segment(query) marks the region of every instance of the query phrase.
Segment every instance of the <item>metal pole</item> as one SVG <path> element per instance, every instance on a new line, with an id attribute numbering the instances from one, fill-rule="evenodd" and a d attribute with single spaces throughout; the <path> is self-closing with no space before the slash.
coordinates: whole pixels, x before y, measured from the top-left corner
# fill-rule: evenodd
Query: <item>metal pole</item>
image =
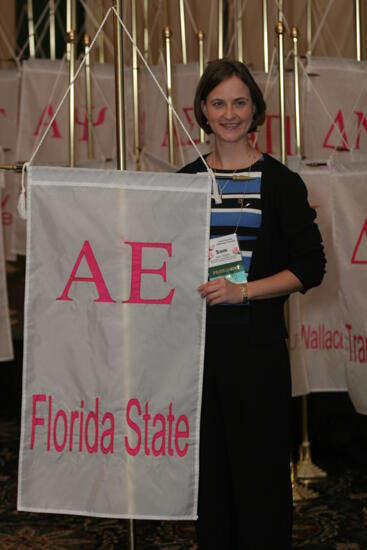
<path id="1" fill-rule="evenodd" d="M 284 58 L 284 35 L 285 31 L 282 21 L 278 21 L 277 29 L 278 39 L 278 56 L 279 78 L 279 95 L 280 117 L 280 133 L 281 155 L 281 162 L 286 165 L 287 163 L 286 140 L 286 124 L 285 101 L 285 81 Z"/>
<path id="2" fill-rule="evenodd" d="M 356 42 L 356 57 L 357 61 L 361 61 L 361 5 L 360 0 L 355 0 L 355 20 Z"/>
<path id="3" fill-rule="evenodd" d="M 33 0 L 27 0 L 28 24 L 29 46 L 29 57 L 31 58 L 35 58 L 35 40 L 34 27 L 33 6 Z"/>
<path id="4" fill-rule="evenodd" d="M 297 476 L 301 479 L 314 479 L 327 477 L 327 473 L 312 462 L 311 453 L 311 448 L 308 433 L 308 399 L 307 395 L 302 395 L 302 443 L 300 446 L 300 452 L 299 461 L 297 465 Z"/>
<path id="5" fill-rule="evenodd" d="M 307 50 L 307 55 L 311 57 L 312 51 L 312 0 L 307 0 L 306 13 L 306 28 Z"/>
<path id="6" fill-rule="evenodd" d="M 277 16 L 278 22 L 282 22 L 283 24 L 283 0 L 278 0 L 277 4 L 278 6 L 278 11 Z"/>
<path id="7" fill-rule="evenodd" d="M 301 125 L 300 102 L 300 93 L 299 72 L 299 68 L 298 64 L 299 60 L 298 51 L 298 32 L 296 27 L 292 27 L 293 53 L 294 80 L 294 93 L 295 115 L 295 123 L 296 145 L 296 153 L 299 158 L 303 157 L 302 156 L 301 137 Z"/>
<path id="8" fill-rule="evenodd" d="M 199 48 L 199 77 L 201 77 L 204 71 L 204 38 L 205 36 L 202 30 L 199 30 L 197 37 L 198 38 Z M 204 143 L 205 141 L 205 134 L 204 130 L 200 128 L 200 143 Z"/>
<path id="9" fill-rule="evenodd" d="M 361 58 L 365 60 L 367 55 L 366 50 L 366 26 L 364 22 L 366 21 L 366 2 L 362 2 L 360 5 L 360 9 L 361 31 Z"/>
<path id="10" fill-rule="evenodd" d="M 139 124 L 139 96 L 138 94 L 139 90 L 138 79 L 139 75 L 138 58 L 136 48 L 132 45 L 132 68 L 133 90 L 133 108 L 134 130 L 134 151 L 136 166 L 136 170 L 140 171 L 140 147 Z M 132 24 L 132 36 L 135 43 L 137 43 L 137 28 L 136 5 L 136 0 L 131 0 Z"/>
<path id="11" fill-rule="evenodd" d="M 128 541 L 129 550 L 134 550 L 135 548 L 135 533 L 134 520 L 130 519 L 129 522 L 128 536 L 129 542 Z"/>
<path id="12" fill-rule="evenodd" d="M 172 103 L 172 74 L 171 59 L 170 42 L 172 34 L 169 27 L 167 25 L 164 30 L 164 34 L 166 57 L 166 69 L 167 73 L 166 77 L 167 85 L 167 94 L 169 102 L 167 106 L 168 120 L 168 134 L 169 158 L 169 162 L 174 165 L 174 138 L 173 119 L 173 115 L 171 107 Z"/>
<path id="13" fill-rule="evenodd" d="M 0 170 L 13 171 L 11 172 L 21 173 L 22 171 L 24 162 L 19 162 L 17 163 L 1 163 L 0 166 Z"/>
<path id="14" fill-rule="evenodd" d="M 67 0 L 66 5 L 66 30 L 67 36 L 72 28 L 72 0 Z M 67 41 L 66 50 L 66 57 L 67 61 L 70 61 L 70 45 L 69 41 Z"/>
<path id="15" fill-rule="evenodd" d="M 124 90 L 124 76 L 123 53 L 123 42 L 122 29 L 118 17 L 122 19 L 123 12 L 122 7 L 122 0 L 112 0 L 117 12 L 118 18 L 114 12 L 114 57 L 115 79 L 116 128 L 116 151 L 117 169 L 121 171 L 126 170 L 126 154 L 125 131 L 125 113 Z M 135 544 L 134 520 L 129 518 L 128 525 L 128 544 L 129 550 L 134 550 Z"/>
<path id="16" fill-rule="evenodd" d="M 50 59 L 54 60 L 55 58 L 56 60 L 56 44 L 55 23 L 55 0 L 49 0 L 49 19 L 50 25 L 49 29 L 50 43 Z"/>
<path id="17" fill-rule="evenodd" d="M 263 6 L 263 31 L 264 53 L 264 72 L 267 73 L 269 72 L 269 63 L 268 42 L 268 25 L 267 4 L 267 0 L 263 0 L 262 4 Z"/>
<path id="18" fill-rule="evenodd" d="M 86 61 L 85 66 L 85 87 L 86 97 L 87 119 L 88 143 L 88 159 L 93 159 L 94 157 L 93 127 L 92 116 L 92 92 L 91 81 L 90 58 L 89 52 L 90 40 L 89 35 L 86 33 L 83 40 L 85 52 Z"/>
<path id="19" fill-rule="evenodd" d="M 223 58 L 223 50 L 224 46 L 223 39 L 223 0 L 218 0 L 218 58 Z"/>
<path id="20" fill-rule="evenodd" d="M 237 57 L 239 61 L 243 62 L 243 33 L 242 18 L 243 4 L 242 0 L 237 0 Z"/>
<path id="21" fill-rule="evenodd" d="M 69 163 L 70 167 L 75 167 L 75 83 L 73 82 L 75 74 L 75 70 L 76 54 L 75 49 L 76 38 L 74 29 L 71 29 L 68 34 L 68 40 L 70 47 L 69 75 L 69 82 L 71 85 L 69 96 Z"/>
<path id="22" fill-rule="evenodd" d="M 184 4 L 184 0 L 179 0 L 180 21 L 181 35 L 182 57 L 182 62 L 183 64 L 187 64 L 187 55 L 186 34 L 185 15 Z"/>
<path id="23" fill-rule="evenodd" d="M 144 57 L 147 62 L 149 61 L 149 29 L 148 25 L 149 19 L 149 7 L 148 0 L 144 0 L 144 8 L 143 6 L 144 12 Z"/>
<path id="24" fill-rule="evenodd" d="M 104 51 L 104 32 L 102 29 L 98 37 L 98 61 L 100 64 L 104 64 L 105 60 Z M 103 0 L 98 0 L 97 5 L 97 19 L 99 26 L 102 22 L 103 18 Z"/>
<path id="25" fill-rule="evenodd" d="M 115 77 L 115 91 L 116 113 L 116 147 L 117 169 L 122 171 L 126 169 L 125 127 L 124 104 L 124 86 L 123 63 L 123 43 L 122 30 L 117 17 L 114 12 L 114 55 Z M 120 18 L 122 17 L 122 0 L 117 0 L 116 5 L 116 10 Z"/>

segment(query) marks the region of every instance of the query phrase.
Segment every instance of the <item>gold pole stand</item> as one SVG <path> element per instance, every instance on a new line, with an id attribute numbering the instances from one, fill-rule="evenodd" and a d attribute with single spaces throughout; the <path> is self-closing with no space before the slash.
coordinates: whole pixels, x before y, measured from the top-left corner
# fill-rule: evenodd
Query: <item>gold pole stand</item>
<path id="1" fill-rule="evenodd" d="M 297 478 L 306 480 L 310 480 L 323 478 L 327 477 L 327 473 L 312 462 L 310 443 L 308 437 L 308 424 L 307 401 L 307 396 L 303 395 L 302 398 L 302 422 L 303 440 L 300 446 L 300 454 L 299 461 L 297 465 Z"/>
<path id="2" fill-rule="evenodd" d="M 293 503 L 297 503 L 306 500 L 310 500 L 319 497 L 319 493 L 310 489 L 304 485 L 297 482 L 295 474 L 293 461 L 291 460 L 290 464 L 291 468 L 291 481 L 292 487 Z"/>

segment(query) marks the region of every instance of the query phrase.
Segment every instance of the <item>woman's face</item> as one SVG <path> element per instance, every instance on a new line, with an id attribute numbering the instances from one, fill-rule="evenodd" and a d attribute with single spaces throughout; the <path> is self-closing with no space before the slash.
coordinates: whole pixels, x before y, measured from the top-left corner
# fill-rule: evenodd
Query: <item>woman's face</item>
<path id="1" fill-rule="evenodd" d="M 217 140 L 225 142 L 234 143 L 245 138 L 251 125 L 255 109 L 248 86 L 238 77 L 234 75 L 216 86 L 208 95 L 205 101 L 201 101 L 201 107 Z"/>

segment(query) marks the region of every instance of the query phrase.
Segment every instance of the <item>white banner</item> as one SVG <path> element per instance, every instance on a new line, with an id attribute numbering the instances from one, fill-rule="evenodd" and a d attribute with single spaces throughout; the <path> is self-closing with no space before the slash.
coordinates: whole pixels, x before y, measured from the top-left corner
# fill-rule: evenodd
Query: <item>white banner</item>
<path id="1" fill-rule="evenodd" d="M 367 291 L 367 223 L 366 194 L 367 162 L 347 163 L 333 162 L 329 168 L 306 168 L 301 171 L 309 192 L 310 203 L 318 213 L 318 221 L 323 237 L 327 259 L 327 271 L 322 285 L 303 296 L 292 296 L 290 308 L 290 343 L 292 370 L 293 395 L 300 395 L 315 391 L 348 391 L 356 410 L 367 415 L 367 303 L 365 298 Z"/>
<path id="2" fill-rule="evenodd" d="M 4 156 L 0 162 L 15 162 L 15 158 L 16 138 L 17 134 L 18 116 L 20 74 L 17 70 L 0 70 L 0 148 L 3 150 Z M 1 203 L 1 219 L 4 242 L 4 251 L 6 260 L 15 260 L 16 256 L 11 249 L 12 236 L 15 225 L 15 207 L 18 190 L 17 186 L 13 185 L 14 181 L 13 173 L 4 173 L 3 177 L 5 183 L 5 187 L 0 195 Z"/>
<path id="3" fill-rule="evenodd" d="M 0 170 L 0 191 L 1 213 L 0 234 L 0 361 L 5 361 L 13 359 L 13 352 L 9 314 L 7 288 L 6 271 L 5 242 L 5 237 L 3 233 L 4 213 L 3 209 L 5 192 L 5 173 Z M 4 153 L 2 148 L 0 146 L 0 162 L 4 162 Z"/>
<path id="4" fill-rule="evenodd" d="M 333 195 L 338 196 L 338 189 L 330 179 L 330 171 L 328 167 L 305 167 L 301 170 L 301 175 L 307 186 L 310 204 L 317 211 L 317 220 L 323 239 L 327 261 L 326 272 L 324 279 L 321 285 L 305 294 L 292 296 L 290 303 L 291 322 L 290 337 L 293 395 L 301 395 L 313 391 L 343 391 L 347 389 L 345 377 L 343 319 L 339 299 L 339 292 L 340 284 L 336 267 L 337 263 L 338 251 L 335 245 L 334 224 L 334 218 L 332 206 Z"/>
<path id="5" fill-rule="evenodd" d="M 358 62 L 350 59 L 314 58 L 310 60 L 307 69 L 309 77 L 304 86 L 305 102 L 304 129 L 304 141 L 305 155 L 311 159 L 328 159 L 332 157 L 336 159 L 342 156 L 343 160 L 349 155 L 348 151 L 353 151 L 355 155 L 367 153 L 367 61 Z"/>
<path id="6" fill-rule="evenodd" d="M 29 159 L 61 101 L 68 87 L 69 74 L 67 64 L 62 61 L 31 59 L 23 62 L 19 128 L 17 142 L 17 159 Z M 95 159 L 101 159 L 116 157 L 115 135 L 114 71 L 110 64 L 93 66 L 92 83 L 93 104 L 92 113 L 94 147 Z M 66 98 L 36 157 L 35 162 L 55 162 L 68 163 L 69 155 L 69 102 Z M 76 158 L 78 161 L 87 159 L 87 121 L 84 68 L 76 79 L 75 88 L 76 92 L 75 123 Z M 132 139 L 131 70 L 126 70 L 124 75 L 126 88 L 125 99 L 126 133 L 128 137 L 127 146 L 131 151 Z"/>
<path id="7" fill-rule="evenodd" d="M 10 149 L 14 155 L 17 132 L 19 83 L 20 77 L 17 70 L 0 70 L 0 146 L 5 150 Z"/>
<path id="8" fill-rule="evenodd" d="M 22 426 L 20 458 L 18 508 L 22 510 L 80 514 L 111 517 L 196 519 L 198 476 L 199 425 L 205 320 L 205 306 L 196 289 L 206 279 L 210 207 L 210 179 L 204 176 L 132 173 L 127 172 L 46 168 L 30 168 L 28 195 L 28 219 Z"/>
<path id="9" fill-rule="evenodd" d="M 3 171 L 4 187 L 0 192 L 1 208 L 1 221 L 3 230 L 4 244 L 4 251 L 6 260 L 12 261 L 16 261 L 16 254 L 13 249 L 16 221 L 18 216 L 17 209 L 17 203 L 19 195 L 20 174 L 10 171 Z M 6 152 L 4 162 L 14 162 L 14 152 Z"/>
<path id="10" fill-rule="evenodd" d="M 357 411 L 367 415 L 367 261 L 367 192 L 366 188 L 367 174 L 367 162 L 361 163 L 334 164 L 332 172 L 331 181 L 333 186 L 338 192 L 334 194 L 335 236 L 335 247 L 338 252 L 336 260 L 336 270 L 333 276 L 339 293 L 339 304 L 343 318 L 344 332 L 346 376 L 349 395 Z"/>
<path id="11" fill-rule="evenodd" d="M 2 228 L 4 228 L 0 222 L 0 361 L 6 361 L 14 359 L 9 313 L 8 303 L 7 286 L 6 275 L 3 232 Z M 0 197 L 2 196 L 0 188 Z"/>

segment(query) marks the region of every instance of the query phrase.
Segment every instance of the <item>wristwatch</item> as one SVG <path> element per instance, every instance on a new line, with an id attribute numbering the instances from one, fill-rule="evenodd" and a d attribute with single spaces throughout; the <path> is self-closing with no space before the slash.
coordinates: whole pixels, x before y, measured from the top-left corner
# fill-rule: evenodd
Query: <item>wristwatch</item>
<path id="1" fill-rule="evenodd" d="M 247 283 L 243 283 L 241 284 L 242 298 L 242 304 L 246 304 L 246 306 L 249 302 L 248 292 L 248 288 Z"/>

